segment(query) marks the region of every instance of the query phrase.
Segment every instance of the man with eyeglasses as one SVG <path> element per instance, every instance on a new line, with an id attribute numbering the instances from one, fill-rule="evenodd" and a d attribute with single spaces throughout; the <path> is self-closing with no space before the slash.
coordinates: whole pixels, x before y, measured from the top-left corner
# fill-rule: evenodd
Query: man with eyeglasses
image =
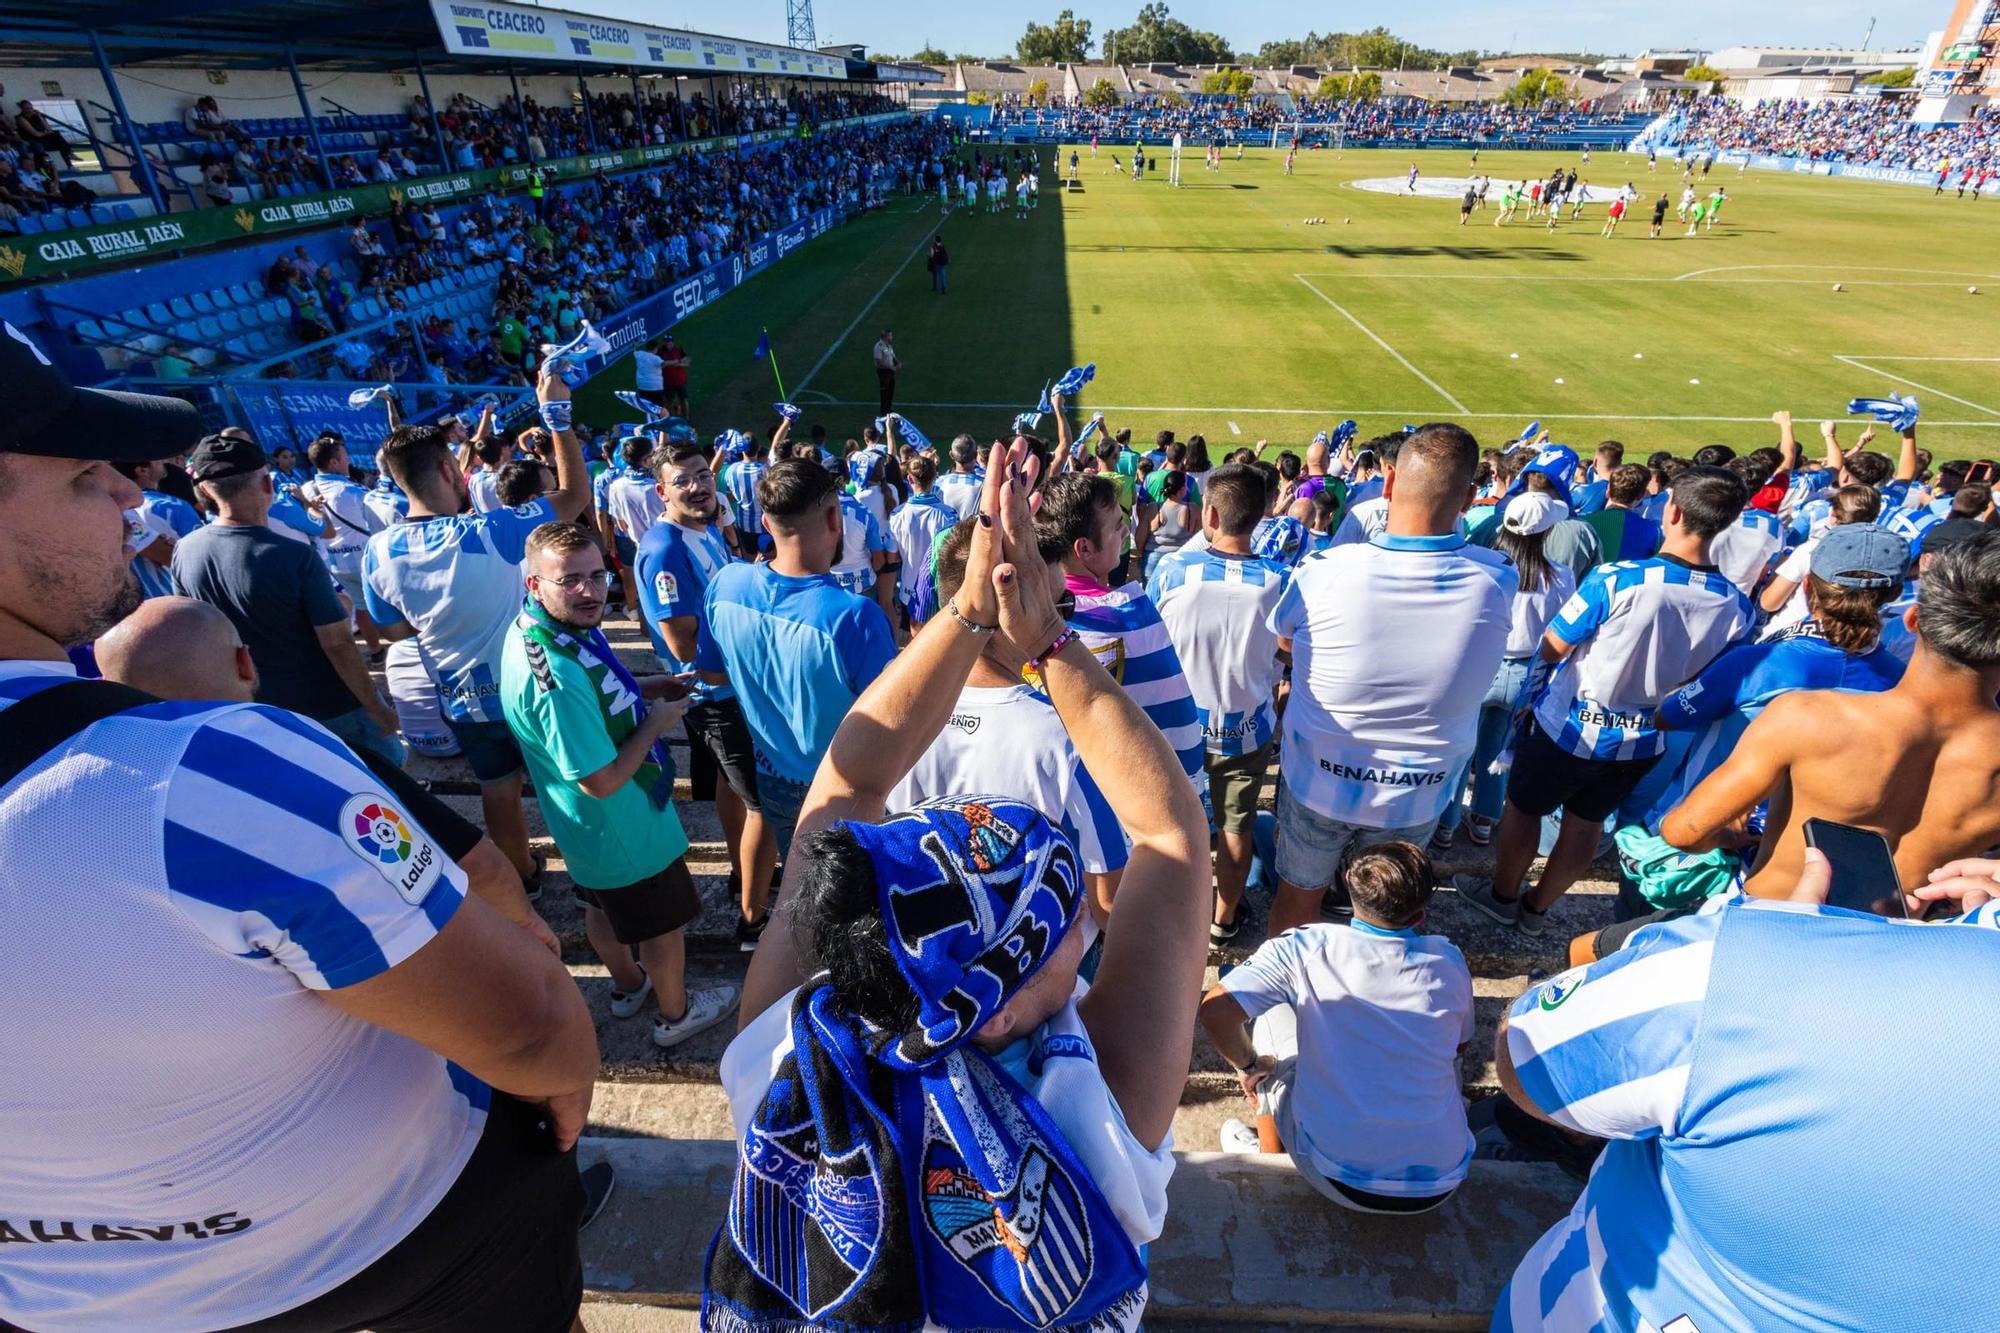
<path id="1" fill-rule="evenodd" d="M 677 443 L 655 454 L 656 487 L 664 515 L 640 539 L 633 567 L 640 610 L 658 660 L 669 674 L 690 679 L 694 689 L 686 716 L 693 800 L 713 801 L 730 850 L 732 872 L 739 891 L 738 949 L 752 952 L 767 920 L 768 888 L 776 862 L 776 847 L 758 803 L 754 744 L 733 686 L 695 680 L 696 647 L 706 630 L 704 600 L 709 583 L 734 558 L 717 522 L 717 483 L 706 453 L 693 443 Z"/>
<path id="2" fill-rule="evenodd" d="M 532 776 L 548 826 L 568 869 L 584 913 L 586 934 L 612 978 L 611 1013 L 618 1019 L 639 1014 L 649 993 L 658 996 L 653 1042 L 670 1049 L 733 1011 L 739 994 L 732 984 L 691 991 L 685 986 L 685 926 L 701 914 L 701 902 L 684 860 L 689 842 L 670 801 L 675 772 L 662 737 L 689 708 L 688 685 L 664 674 L 636 680 L 617 659 L 600 630 L 610 577 L 595 535 L 577 523 L 555 522 L 538 526 L 526 540 L 527 599 L 507 631 L 498 666 L 502 709 Z"/>

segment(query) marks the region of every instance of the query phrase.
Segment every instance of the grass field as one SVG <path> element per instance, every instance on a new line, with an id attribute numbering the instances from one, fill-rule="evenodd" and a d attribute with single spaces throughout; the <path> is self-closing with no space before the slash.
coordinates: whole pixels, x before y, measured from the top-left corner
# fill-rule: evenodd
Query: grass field
<path id="1" fill-rule="evenodd" d="M 1263 441 L 1294 449 L 1344 417 L 1357 417 L 1364 437 L 1414 421 L 1459 420 L 1484 442 L 1501 442 L 1538 417 L 1566 444 L 1621 438 L 1634 451 L 1771 443 L 1770 412 L 1791 409 L 1811 449 L 1820 418 L 1844 419 L 1846 400 L 1900 388 L 1923 402 L 1922 442 L 1942 457 L 2000 454 L 2000 200 L 1963 201 L 1910 187 L 1718 167 L 1702 191 L 1722 183 L 1732 197 L 1714 230 L 1683 239 L 1670 211 L 1665 236 L 1649 241 L 1643 206 L 1606 240 L 1602 203 L 1553 234 L 1524 220 L 1496 230 L 1491 209 L 1460 228 L 1455 198 L 1402 197 L 1358 189 L 1357 179 L 1402 176 L 1414 160 L 1429 178 L 1470 174 L 1463 151 L 1302 153 L 1294 177 L 1282 175 L 1282 153 L 1258 149 L 1210 174 L 1190 149 L 1180 190 L 1153 176 L 1136 185 L 1084 151 L 1081 190 L 1065 192 L 1046 171 L 1040 207 L 1027 219 L 958 211 L 939 228 L 936 200 L 904 198 L 817 241 L 680 325 L 676 337 L 692 352 L 694 420 L 706 432 L 770 424 L 771 371 L 750 356 L 760 326 L 769 326 L 788 391 L 837 438 L 855 434 L 876 412 L 870 348 L 880 328 L 893 326 L 904 364 L 897 405 L 935 440 L 963 430 L 989 438 L 1034 401 L 1043 383 L 1075 362 L 1099 365 L 1078 406 L 1146 438 L 1163 426 L 1226 446 Z M 1680 191 L 1679 173 L 1623 154 L 1599 154 L 1583 177 L 1605 190 L 1633 181 L 1647 197 Z M 1545 176 L 1575 154 L 1485 153 L 1479 166 L 1499 180 Z M 629 361 L 601 377 L 583 403 L 586 418 L 603 424 L 630 415 L 603 391 L 630 385 Z M 950 295 L 932 294 L 921 252 L 939 229 L 952 255 Z"/>

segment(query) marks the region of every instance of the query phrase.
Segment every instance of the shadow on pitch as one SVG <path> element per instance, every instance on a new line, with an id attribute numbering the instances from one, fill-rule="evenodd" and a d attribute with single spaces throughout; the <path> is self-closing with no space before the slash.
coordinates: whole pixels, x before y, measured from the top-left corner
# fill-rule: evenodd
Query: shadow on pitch
<path id="1" fill-rule="evenodd" d="M 1332 245 L 1325 247 L 1328 252 L 1351 258 L 1445 258 L 1473 262 L 1508 259 L 1553 262 L 1577 262 L 1584 257 L 1577 254 L 1553 250 L 1527 251 L 1475 245 L 1372 245 L 1364 246 Z"/>

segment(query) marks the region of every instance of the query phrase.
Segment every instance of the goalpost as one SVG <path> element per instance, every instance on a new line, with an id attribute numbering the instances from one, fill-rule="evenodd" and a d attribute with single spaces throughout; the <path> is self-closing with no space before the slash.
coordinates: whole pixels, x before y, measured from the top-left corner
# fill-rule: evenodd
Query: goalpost
<path id="1" fill-rule="evenodd" d="M 1326 145 L 1340 151 L 1345 151 L 1345 128 L 1343 124 L 1308 123 L 1297 121 L 1279 123 L 1273 127 L 1270 148 L 1282 150 L 1289 147 L 1295 135 L 1303 148 L 1310 145 L 1312 135 L 1317 134 Z"/>

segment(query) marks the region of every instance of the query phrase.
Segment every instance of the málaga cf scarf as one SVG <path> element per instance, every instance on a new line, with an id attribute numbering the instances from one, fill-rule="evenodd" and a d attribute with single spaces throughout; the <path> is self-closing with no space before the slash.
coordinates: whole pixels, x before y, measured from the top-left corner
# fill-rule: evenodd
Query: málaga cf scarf
<path id="1" fill-rule="evenodd" d="M 886 1031 L 842 1009 L 824 976 L 799 991 L 790 1013 L 793 1043 L 742 1141 L 727 1220 L 709 1251 L 701 1326 L 731 1333 L 776 1333 L 810 1327 L 914 1333 L 930 1322 L 953 1329 L 1098 1330 L 1122 1328 L 1144 1307 L 1144 1264 L 1105 1199 L 1044 1108 L 969 1039 L 1056 953 L 1084 902 L 1079 862 L 1068 841 L 1031 807 L 1000 797 L 968 796 L 934 800 L 877 824 L 844 824 L 870 856 L 889 950 L 922 1007 L 906 1031 Z"/>
<path id="2" fill-rule="evenodd" d="M 618 660 L 599 630 L 593 627 L 579 638 L 576 632 L 552 619 L 534 596 L 527 597 L 517 623 L 524 637 L 527 661 L 538 686 L 547 691 L 559 686 L 548 664 L 550 657 L 569 658 L 595 685 L 594 696 L 603 713 L 607 732 L 614 746 L 619 745 L 636 729 L 643 714 L 643 702 L 637 681 Z M 658 810 L 667 809 L 676 771 L 663 739 L 654 743 L 633 778 Z"/>

